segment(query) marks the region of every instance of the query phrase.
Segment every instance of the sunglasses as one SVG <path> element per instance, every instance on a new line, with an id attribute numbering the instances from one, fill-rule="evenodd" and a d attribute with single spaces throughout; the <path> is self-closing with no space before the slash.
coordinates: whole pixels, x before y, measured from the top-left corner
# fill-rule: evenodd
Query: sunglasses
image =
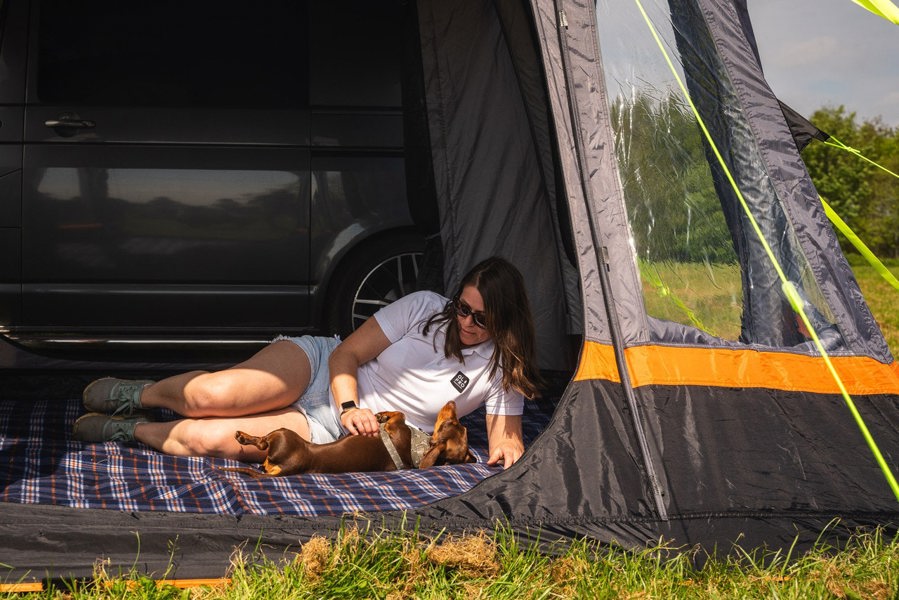
<path id="1" fill-rule="evenodd" d="M 487 329 L 487 319 L 486 314 L 480 311 L 473 311 L 470 306 L 458 297 L 453 300 L 453 307 L 458 317 L 465 318 L 471 316 L 475 325 L 483 329 Z"/>

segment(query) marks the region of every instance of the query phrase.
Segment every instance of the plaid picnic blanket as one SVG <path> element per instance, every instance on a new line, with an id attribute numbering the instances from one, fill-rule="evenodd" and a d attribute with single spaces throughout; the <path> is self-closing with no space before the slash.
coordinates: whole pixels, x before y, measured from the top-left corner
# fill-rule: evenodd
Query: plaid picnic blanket
<path id="1" fill-rule="evenodd" d="M 255 479 L 239 473 L 223 471 L 218 467 L 248 466 L 232 460 L 167 456 L 142 445 L 125 445 L 116 443 L 88 444 L 71 440 L 71 425 L 83 412 L 79 393 L 68 392 L 66 399 L 48 396 L 36 399 L 12 399 L 0 391 L 0 502 L 46 504 L 127 511 L 160 511 L 231 514 L 318 516 L 338 516 L 346 513 L 410 509 L 466 491 L 482 479 L 502 469 L 485 465 L 487 444 L 482 411 L 462 419 L 469 428 L 469 441 L 478 463 L 385 473 L 317 474 Z M 551 413 L 547 407 L 531 403 L 526 407 L 525 436 L 527 444 L 545 427 Z"/>

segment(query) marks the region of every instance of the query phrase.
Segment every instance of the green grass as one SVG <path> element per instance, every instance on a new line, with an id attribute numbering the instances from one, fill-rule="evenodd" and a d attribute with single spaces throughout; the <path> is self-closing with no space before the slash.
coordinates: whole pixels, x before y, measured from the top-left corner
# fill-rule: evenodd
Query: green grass
<path id="1" fill-rule="evenodd" d="M 739 269 L 737 265 L 707 265 L 692 263 L 659 262 L 655 263 L 641 263 L 640 268 L 647 311 L 651 316 L 697 327 L 724 339 L 735 340 L 739 339 L 742 295 Z M 862 292 L 894 355 L 899 357 L 899 292 L 888 283 L 867 263 L 856 258 L 850 261 Z M 886 262 L 892 273 L 899 278 L 899 260 Z"/>
<path id="2" fill-rule="evenodd" d="M 843 598 L 890 599 L 899 595 L 899 539 L 884 539 L 879 532 L 855 536 L 839 553 L 823 545 L 801 556 L 737 552 L 731 557 L 705 560 L 702 567 L 694 566 L 694 559 L 706 559 L 693 550 L 662 545 L 636 551 L 576 541 L 554 553 L 540 553 L 533 546 L 520 544 L 507 532 L 428 541 L 411 532 L 365 535 L 348 528 L 334 539 L 312 538 L 298 554 L 276 562 L 239 557 L 234 560 L 230 579 L 217 585 L 188 589 L 158 584 L 148 579 L 109 579 L 99 570 L 95 581 L 42 592 L 41 597 L 75 599 L 127 598 L 200 598 L 204 599 L 285 598 L 491 598 L 516 600 L 546 598 L 780 598 L 784 599 Z"/>
<path id="3" fill-rule="evenodd" d="M 640 270 L 643 292 L 647 313 L 653 317 L 696 327 L 718 337 L 734 341 L 739 339 L 741 327 L 742 297 L 740 270 L 738 264 L 721 264 L 683 263 L 670 261 L 654 262 L 641 261 Z"/>
<path id="4" fill-rule="evenodd" d="M 885 280 L 868 264 L 862 265 L 853 265 L 853 270 L 871 311 L 881 328 L 894 357 L 899 357 L 899 291 L 894 288 Z M 887 265 L 892 273 L 899 278 L 899 265 L 894 262 Z"/>

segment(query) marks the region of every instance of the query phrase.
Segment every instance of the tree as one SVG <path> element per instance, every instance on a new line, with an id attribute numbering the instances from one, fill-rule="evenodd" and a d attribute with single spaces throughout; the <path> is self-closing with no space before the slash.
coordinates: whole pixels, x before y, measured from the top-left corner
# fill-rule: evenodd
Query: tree
<path id="1" fill-rule="evenodd" d="M 651 261 L 702 262 L 735 262 L 736 258 L 704 152 L 695 116 L 677 95 L 672 93 L 660 99 L 641 94 L 626 103 L 620 98 L 612 108 L 612 121 L 615 127 L 616 145 L 624 194 L 637 252 L 641 259 Z"/>
<path id="2" fill-rule="evenodd" d="M 877 255 L 894 257 L 899 256 L 899 205 L 899 180 L 852 153 L 818 142 L 813 142 L 802 151 L 803 159 L 819 193 Z M 822 108 L 815 112 L 810 119 L 816 126 L 869 159 L 895 172 L 899 172 L 899 132 L 882 124 L 879 119 L 858 124 L 855 112 L 849 112 L 842 106 L 835 108 Z M 847 252 L 855 251 L 847 242 L 842 245 Z"/>

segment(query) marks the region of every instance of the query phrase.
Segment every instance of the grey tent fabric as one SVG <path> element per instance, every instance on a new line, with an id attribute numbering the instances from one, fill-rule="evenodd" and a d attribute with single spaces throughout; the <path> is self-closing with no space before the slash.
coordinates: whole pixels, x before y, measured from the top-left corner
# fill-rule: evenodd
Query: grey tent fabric
<path id="1" fill-rule="evenodd" d="M 671 12 L 679 48 L 685 59 L 685 70 L 692 100 L 698 107 L 718 149 L 723 153 L 743 197 L 753 210 L 755 218 L 765 232 L 777 232 L 782 235 L 768 236 L 768 242 L 791 282 L 801 282 L 807 265 L 796 260 L 805 258 L 791 247 L 797 244 L 794 233 L 768 176 L 752 130 L 743 111 L 723 111 L 720 106 L 741 107 L 741 100 L 707 29 L 695 25 L 702 22 L 696 5 L 690 1 L 672 4 Z M 709 163 L 713 171 L 715 184 L 734 242 L 741 265 L 753 265 L 742 270 L 744 296 L 743 321 L 741 341 L 772 346 L 792 346 L 801 342 L 802 338 L 788 300 L 780 290 L 780 280 L 758 237 L 749 223 L 736 195 L 715 157 L 709 152 Z M 742 51 L 744 47 L 732 42 L 733 53 Z"/>
<path id="2" fill-rule="evenodd" d="M 899 507 L 837 395 L 757 389 L 731 389 L 722 387 L 645 385 L 631 390 L 626 363 L 618 358 L 619 381 L 577 381 L 570 383 L 548 428 L 517 464 L 456 498 L 445 499 L 417 513 L 425 525 L 468 529 L 500 521 L 530 539 L 584 536 L 640 546 L 664 537 L 726 551 L 730 540 L 746 544 L 811 544 L 810 531 L 822 532 L 833 517 L 851 527 L 878 524 L 894 529 L 899 521 Z M 560 132 L 558 141 L 563 173 L 578 173 L 572 180 L 565 178 L 584 287 L 585 339 L 637 346 L 648 339 L 639 328 L 656 331 L 656 339 L 679 345 L 763 350 L 766 346 L 798 353 L 811 352 L 810 348 L 776 336 L 751 344 L 720 340 L 676 323 L 656 324 L 639 314 L 640 298 L 633 285 L 635 269 L 631 256 L 611 260 L 610 243 L 629 248 L 611 146 L 614 142 L 602 83 L 602 66 L 592 7 L 576 2 L 545 3 L 533 0 L 554 119 L 572 129 Z M 720 77 L 734 77 L 727 95 L 732 109 L 764 103 L 763 116 L 749 110 L 751 125 L 738 143 L 763 145 L 762 162 L 752 165 L 757 179 L 765 181 L 767 169 L 792 182 L 785 166 L 795 160 L 794 170 L 801 168 L 782 117 L 772 118 L 778 104 L 753 66 L 736 16 L 726 2 L 674 2 L 682 44 L 697 30 L 711 36 L 708 51 L 723 52 Z M 856 398 L 890 457 L 899 452 L 899 398 L 893 395 Z M 799 239 L 812 234 L 790 201 L 766 226 L 769 233 L 800 221 Z M 831 245 L 834 236 L 828 227 L 816 227 L 816 251 L 832 254 L 819 260 L 846 261 Z M 850 351 L 889 361 L 875 345 L 854 345 Z M 849 328 L 867 325 L 848 310 L 839 322 Z M 809 247 L 790 240 L 785 255 L 807 255 Z M 833 278 L 821 287 L 846 285 L 850 295 L 855 280 Z M 769 268 L 750 262 L 760 258 L 743 253 L 744 268 Z M 611 282 L 600 286 L 599 269 L 609 269 Z M 717 136 L 729 135 L 732 123 L 722 122 Z M 771 323 L 752 324 L 756 335 Z M 865 499 L 857 497 L 856 488 L 866 488 Z"/>
<path id="3" fill-rule="evenodd" d="M 559 254 L 560 242 L 554 216 L 551 163 L 539 151 L 534 131 L 539 131 L 545 147 L 548 133 L 543 112 L 537 107 L 531 114 L 544 120 L 542 126 L 528 117 L 527 88 L 533 87 L 534 73 L 516 73 L 507 37 L 493 1 L 438 0 L 418 3 L 425 83 L 445 265 L 446 290 L 455 290 L 466 269 L 487 256 L 500 254 L 520 267 L 525 275 L 538 333 L 539 363 L 543 369 L 570 370 L 573 358 L 560 351 L 568 346 L 565 339 L 571 327 L 569 296 L 542 293 L 546 290 L 563 290 L 575 283 Z M 531 43 L 530 31 L 520 5 L 509 5 L 504 13 L 509 31 Z"/>
<path id="4" fill-rule="evenodd" d="M 884 362 L 890 362 L 892 357 L 878 326 L 864 300 L 854 275 L 839 246 L 835 233 L 824 212 L 813 184 L 794 144 L 781 104 L 765 82 L 757 55 L 756 45 L 744 2 L 737 2 L 731 10 L 725 10 L 719 3 L 709 2 L 707 12 L 715 15 L 709 22 L 716 40 L 729 58 L 728 63 L 741 66 L 732 69 L 734 82 L 757 144 L 765 160 L 767 174 L 792 223 L 798 243 L 824 298 L 824 303 L 832 312 L 834 321 L 851 352 L 870 355 Z"/>
<path id="5" fill-rule="evenodd" d="M 797 148 L 801 152 L 812 140 L 827 141 L 831 136 L 816 127 L 800 114 L 780 100 L 779 104 L 789 127 Z"/>

